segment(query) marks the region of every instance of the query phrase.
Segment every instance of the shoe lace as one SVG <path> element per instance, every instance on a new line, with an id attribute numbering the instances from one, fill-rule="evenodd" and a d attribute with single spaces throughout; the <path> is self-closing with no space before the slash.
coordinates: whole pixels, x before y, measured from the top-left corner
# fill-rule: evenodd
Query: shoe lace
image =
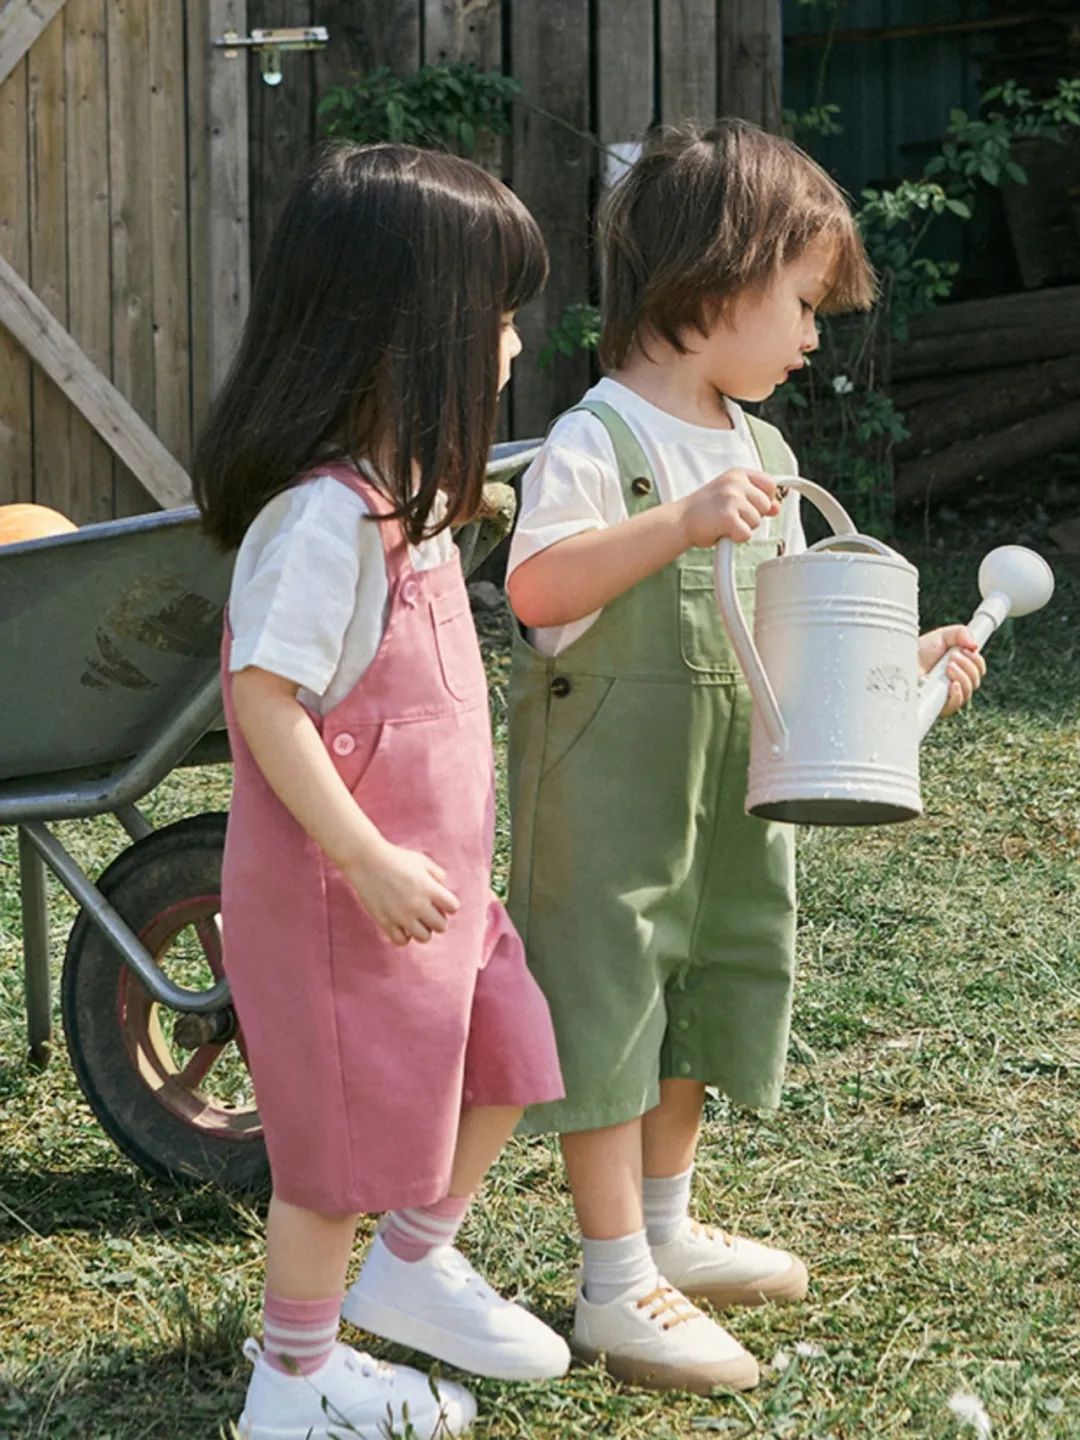
<path id="1" fill-rule="evenodd" d="M 734 1241 L 731 1234 L 716 1227 L 691 1219 L 690 1224 L 690 1232 L 694 1237 L 704 1239 L 710 1242 L 719 1240 L 728 1248 L 734 1248 Z"/>
<path id="2" fill-rule="evenodd" d="M 678 1325 L 700 1317 L 702 1313 L 686 1296 L 672 1286 L 662 1285 L 635 1301 L 635 1305 L 638 1310 L 647 1311 L 647 1318 L 651 1321 L 659 1321 L 663 1330 L 667 1331 Z"/>
<path id="3" fill-rule="evenodd" d="M 486 1299 L 493 1300 L 501 1299 L 497 1292 L 482 1278 L 461 1252 L 454 1248 L 448 1258 L 448 1266 L 464 1286 L 470 1286 L 476 1294 Z"/>
<path id="4" fill-rule="evenodd" d="M 387 1362 L 380 1360 L 366 1352 L 351 1351 L 344 1356 L 344 1367 L 352 1372 L 358 1372 L 365 1378 L 377 1377 L 387 1381 L 392 1381 L 394 1374 L 394 1367 Z"/>

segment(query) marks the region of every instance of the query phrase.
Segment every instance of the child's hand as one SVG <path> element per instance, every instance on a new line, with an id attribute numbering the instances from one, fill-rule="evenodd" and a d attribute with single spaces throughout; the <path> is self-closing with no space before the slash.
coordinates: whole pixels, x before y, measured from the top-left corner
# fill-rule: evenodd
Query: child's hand
<path id="1" fill-rule="evenodd" d="M 932 630 L 921 636 L 918 642 L 918 656 L 921 673 L 926 674 L 951 648 L 960 647 L 958 652 L 950 662 L 947 673 L 951 682 L 948 701 L 941 712 L 942 717 L 952 715 L 970 701 L 986 671 L 986 662 L 977 649 L 977 643 L 966 625 L 953 625 Z"/>
<path id="2" fill-rule="evenodd" d="M 738 543 L 747 541 L 765 516 L 778 515 L 780 506 L 776 496 L 776 483 L 768 474 L 752 470 L 732 469 L 721 474 L 678 503 L 683 509 L 683 523 L 687 547 L 709 547 L 725 536 Z"/>
<path id="3" fill-rule="evenodd" d="M 345 872 L 368 915 L 393 944 L 402 947 L 414 940 L 425 944 L 434 932 L 445 932 L 449 920 L 459 909 L 459 899 L 446 887 L 446 873 L 425 854 L 387 843 L 373 862 L 351 865 Z"/>

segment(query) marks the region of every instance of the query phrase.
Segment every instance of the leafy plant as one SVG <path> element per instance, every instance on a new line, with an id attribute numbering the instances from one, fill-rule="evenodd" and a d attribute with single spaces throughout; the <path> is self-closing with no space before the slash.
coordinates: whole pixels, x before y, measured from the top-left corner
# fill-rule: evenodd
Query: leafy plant
<path id="1" fill-rule="evenodd" d="M 601 327 L 600 309 L 591 303 L 577 302 L 568 306 L 554 327 L 550 329 L 545 343 L 539 351 L 537 363 L 541 369 L 547 368 L 558 354 L 569 355 L 580 349 L 593 350 L 598 345 Z"/>
<path id="2" fill-rule="evenodd" d="M 521 89 L 520 83 L 496 70 L 484 72 L 462 61 L 447 64 L 427 65 L 402 77 L 383 67 L 356 76 L 351 84 L 333 87 L 321 98 L 318 108 L 326 135 L 367 143 L 386 141 L 449 150 L 468 156 L 473 154 L 481 134 L 503 135 L 509 132 L 511 105 Z"/>
<path id="3" fill-rule="evenodd" d="M 902 419 L 884 388 L 881 361 L 889 340 L 906 341 L 912 318 L 934 307 L 951 293 L 960 266 L 922 253 L 934 226 L 949 215 L 965 223 L 972 217 L 981 185 L 1025 184 L 1026 174 L 1012 151 L 1016 140 L 1033 137 L 1061 140 L 1063 127 L 1080 124 L 1080 81 L 1062 79 L 1051 97 L 1036 101 L 1027 90 L 1010 81 L 987 92 L 976 117 L 959 108 L 952 110 L 941 150 L 926 163 L 921 174 L 886 189 L 863 189 L 855 214 L 869 257 L 881 280 L 881 299 L 873 315 L 822 321 L 822 348 L 814 366 L 776 396 L 769 410 L 782 419 L 808 472 L 822 474 L 842 494 L 860 523 L 871 528 L 891 521 L 891 447 L 907 435 Z"/>

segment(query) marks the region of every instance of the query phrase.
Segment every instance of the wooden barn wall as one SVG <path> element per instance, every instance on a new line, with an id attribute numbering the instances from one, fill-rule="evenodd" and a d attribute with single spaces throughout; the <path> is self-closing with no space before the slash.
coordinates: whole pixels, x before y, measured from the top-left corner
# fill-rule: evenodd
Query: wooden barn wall
<path id="1" fill-rule="evenodd" d="M 319 134 L 316 105 L 329 86 L 380 64 L 404 73 L 426 62 L 459 58 L 515 76 L 523 86 L 509 137 L 486 144 L 478 157 L 518 191 L 544 227 L 552 258 L 552 283 L 519 320 L 526 347 L 504 408 L 502 434 L 537 435 L 590 381 L 590 359 L 580 352 L 539 370 L 536 355 L 567 304 L 596 297 L 589 238 L 607 145 L 636 141 L 652 122 L 735 111 L 774 121 L 778 112 L 779 0 L 372 0 L 44 0 L 21 14 L 41 17 L 40 34 L 0 83 L 0 254 L 75 340 L 104 382 L 110 382 L 185 469 L 213 391 L 221 382 L 247 302 L 249 281 L 288 186 Z M 0 503 L 35 499 L 84 523 L 153 508 L 154 501 L 64 394 L 0 325 Z M 245 30 L 309 24 L 325 24 L 332 39 L 324 52 L 283 56 L 284 83 L 265 86 L 255 57 L 226 60 L 208 41 L 232 26 Z M 246 83 L 247 108 L 234 100 Z"/>
<path id="2" fill-rule="evenodd" d="M 195 147 L 189 135 L 188 85 L 204 64 L 199 46 L 189 62 L 187 38 L 188 4 L 176 0 L 66 0 L 0 86 L 0 253 L 68 331 L 103 377 L 118 389 L 185 468 L 190 460 L 197 405 L 194 388 L 189 217 L 200 193 L 189 172 Z M 55 507 L 82 523 L 152 508 L 153 501 L 56 385 L 31 362 L 25 350 L 0 326 L 0 503 L 32 500 Z"/>
<path id="3" fill-rule="evenodd" d="M 290 181 L 319 133 L 315 112 L 320 94 L 351 73 L 384 64 L 402 73 L 423 64 L 462 58 L 485 69 L 497 66 L 523 84 L 509 138 L 486 148 L 480 158 L 519 193 L 541 224 L 551 252 L 552 277 L 545 294 L 519 318 L 526 352 L 517 363 L 509 401 L 508 428 L 519 437 L 541 433 L 552 417 L 578 397 L 591 376 L 586 355 L 559 356 L 545 372 L 538 369 L 535 357 L 566 305 L 596 296 L 590 249 L 592 220 L 604 159 L 590 135 L 605 144 L 635 141 L 654 120 L 709 119 L 726 109 L 773 120 L 778 112 L 779 0 L 755 0 L 406 0 L 247 0 L 251 27 L 324 24 L 331 42 L 322 54 L 284 56 L 284 83 L 272 89 L 261 81 L 256 64 L 250 70 L 252 253 L 256 268 Z"/>

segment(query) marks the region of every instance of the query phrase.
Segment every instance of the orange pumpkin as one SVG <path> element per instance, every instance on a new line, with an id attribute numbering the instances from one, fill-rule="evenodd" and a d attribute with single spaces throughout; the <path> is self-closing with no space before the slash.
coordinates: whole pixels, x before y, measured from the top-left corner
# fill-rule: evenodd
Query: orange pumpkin
<path id="1" fill-rule="evenodd" d="M 7 545 L 73 531 L 78 527 L 61 513 L 47 506 L 29 503 L 0 504 L 0 545 Z"/>

